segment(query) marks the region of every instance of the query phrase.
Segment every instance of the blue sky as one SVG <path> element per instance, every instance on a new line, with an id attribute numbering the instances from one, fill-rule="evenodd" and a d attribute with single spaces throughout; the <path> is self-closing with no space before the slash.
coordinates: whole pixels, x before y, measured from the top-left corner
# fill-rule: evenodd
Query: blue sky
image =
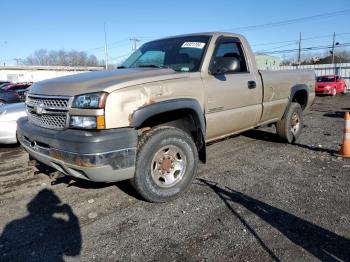
<path id="1" fill-rule="evenodd" d="M 15 64 L 14 58 L 25 58 L 39 48 L 54 50 L 60 49 L 86 51 L 90 54 L 95 54 L 99 59 L 103 59 L 103 50 L 104 40 L 103 26 L 106 22 L 107 38 L 109 45 L 110 63 L 117 63 L 126 55 L 131 52 L 131 44 L 128 38 L 137 37 L 144 42 L 156 38 L 170 35 L 194 32 L 217 31 L 225 30 L 244 34 L 253 45 L 254 51 L 267 50 L 293 49 L 297 47 L 297 40 L 301 31 L 304 38 L 322 37 L 315 39 L 310 39 L 303 42 L 303 46 L 331 45 L 333 32 L 346 34 L 337 36 L 337 42 L 344 43 L 350 43 L 350 10 L 344 15 L 328 16 L 285 25 L 245 30 L 237 28 L 305 17 L 326 13 L 350 9 L 350 0 L 304 0 L 282 1 L 275 0 L 255 1 L 247 0 L 243 1 L 229 0 L 202 1 L 188 0 L 136 0 L 130 1 L 84 0 L 53 0 L 49 1 L 21 0 L 5 0 L 1 2 L 0 63 Z M 274 43 L 295 40 L 295 42 L 281 43 Z"/>

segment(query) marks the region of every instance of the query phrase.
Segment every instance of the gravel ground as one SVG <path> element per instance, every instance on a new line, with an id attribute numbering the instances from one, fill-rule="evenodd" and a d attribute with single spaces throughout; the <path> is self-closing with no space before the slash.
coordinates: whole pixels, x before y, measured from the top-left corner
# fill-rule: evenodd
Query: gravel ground
<path id="1" fill-rule="evenodd" d="M 197 179 L 187 194 L 178 200 L 164 204 L 151 204 L 138 199 L 127 182 L 112 184 L 97 184 L 81 181 L 71 181 L 67 178 L 51 179 L 28 164 L 27 154 L 17 147 L 0 147 L 0 261 L 100 261 L 105 260 L 122 261 L 269 261 L 273 260 L 290 261 L 350 261 L 350 159 L 343 159 L 334 155 L 342 141 L 343 123 L 342 112 L 350 109 L 350 95 L 333 97 L 318 97 L 310 112 L 305 113 L 304 132 L 296 145 L 283 144 L 276 136 L 273 128 L 259 128 L 208 146 L 208 164 L 200 166 Z"/>

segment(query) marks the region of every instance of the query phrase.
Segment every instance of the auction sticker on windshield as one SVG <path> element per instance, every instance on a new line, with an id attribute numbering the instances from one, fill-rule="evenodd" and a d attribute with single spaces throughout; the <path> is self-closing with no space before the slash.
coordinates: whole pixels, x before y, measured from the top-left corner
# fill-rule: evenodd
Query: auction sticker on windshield
<path id="1" fill-rule="evenodd" d="M 203 49 L 205 45 L 205 43 L 199 42 L 184 42 L 181 47 L 182 48 L 194 48 Z"/>

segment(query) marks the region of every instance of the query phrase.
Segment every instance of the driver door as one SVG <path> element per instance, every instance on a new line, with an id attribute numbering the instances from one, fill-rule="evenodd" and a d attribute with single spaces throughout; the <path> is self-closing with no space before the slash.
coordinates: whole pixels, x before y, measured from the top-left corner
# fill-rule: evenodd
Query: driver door
<path id="1" fill-rule="evenodd" d="M 206 107 L 207 133 L 207 140 L 211 140 L 247 129 L 254 127 L 258 121 L 258 113 L 261 112 L 262 84 L 258 73 L 251 72 L 241 43 L 238 38 L 230 37 L 223 37 L 218 41 L 211 62 L 212 64 L 215 58 L 230 57 L 236 57 L 240 62 L 240 69 L 236 72 L 228 72 L 224 74 L 210 75 L 202 80 L 207 94 Z"/>

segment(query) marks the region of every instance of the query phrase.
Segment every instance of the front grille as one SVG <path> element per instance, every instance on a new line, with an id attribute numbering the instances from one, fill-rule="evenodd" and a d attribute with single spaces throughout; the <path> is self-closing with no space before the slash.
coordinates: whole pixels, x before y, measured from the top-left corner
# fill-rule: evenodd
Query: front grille
<path id="1" fill-rule="evenodd" d="M 34 113 L 29 113 L 31 114 L 30 119 L 32 123 L 38 126 L 39 126 L 52 129 L 64 129 L 66 126 L 67 115 L 38 115 Z"/>
<path id="2" fill-rule="evenodd" d="M 68 114 L 70 97 L 63 97 L 28 95 L 26 102 L 27 109 L 29 121 L 34 125 L 46 128 L 53 129 L 63 129 L 67 128 L 69 119 Z"/>
<path id="3" fill-rule="evenodd" d="M 68 108 L 69 98 L 60 98 L 62 97 L 56 98 L 46 97 L 32 96 L 29 95 L 27 99 L 27 104 L 33 106 L 43 105 L 44 106 L 47 108 L 63 109 L 67 109 Z"/>

